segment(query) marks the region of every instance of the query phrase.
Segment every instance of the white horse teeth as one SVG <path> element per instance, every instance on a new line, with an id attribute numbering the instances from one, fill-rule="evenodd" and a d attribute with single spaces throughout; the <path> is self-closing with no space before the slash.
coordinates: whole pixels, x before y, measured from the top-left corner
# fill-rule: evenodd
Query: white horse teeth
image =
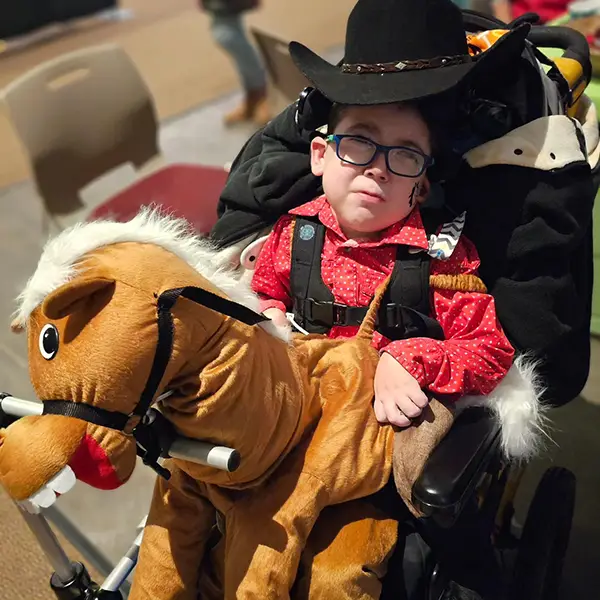
<path id="1" fill-rule="evenodd" d="M 72 489 L 76 482 L 76 477 L 74 472 L 71 467 L 67 465 L 53 478 L 46 485 L 59 494 L 63 494 L 66 493 Z"/>
<path id="2" fill-rule="evenodd" d="M 50 507 L 54 504 L 57 498 L 57 494 L 61 495 L 71 490 L 76 482 L 76 477 L 71 467 L 66 466 L 44 486 L 27 499 L 18 503 L 23 509 L 32 514 L 39 514 L 41 509 Z"/>

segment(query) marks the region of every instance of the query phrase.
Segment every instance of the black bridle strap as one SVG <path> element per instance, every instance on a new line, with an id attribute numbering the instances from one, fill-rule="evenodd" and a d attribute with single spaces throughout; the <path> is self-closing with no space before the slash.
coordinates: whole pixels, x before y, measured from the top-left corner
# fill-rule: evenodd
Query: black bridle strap
<path id="1" fill-rule="evenodd" d="M 120 412 L 111 411 L 87 404 L 63 400 L 45 400 L 43 403 L 43 415 L 47 415 L 51 414 L 77 418 L 100 426 L 121 431 L 124 429 L 129 419 L 129 416 Z"/>
<path id="2" fill-rule="evenodd" d="M 189 286 L 187 287 L 170 290 L 161 294 L 161 298 L 166 294 L 173 293 L 186 298 L 215 311 L 235 319 L 248 325 L 255 325 L 260 323 L 269 321 L 269 319 L 262 314 L 258 313 L 243 305 L 224 298 L 202 288 Z"/>
<path id="3" fill-rule="evenodd" d="M 162 293 L 157 299 L 158 339 L 156 351 L 149 376 L 138 403 L 130 415 L 114 411 L 110 411 L 84 403 L 62 400 L 44 400 L 43 414 L 53 414 L 74 417 L 100 426 L 123 431 L 132 415 L 143 418 L 151 406 L 172 354 L 174 332 L 173 319 L 171 311 L 178 299 L 182 297 L 249 325 L 255 325 L 270 319 L 242 305 L 219 296 L 201 288 L 188 286 L 169 290 Z"/>
<path id="4" fill-rule="evenodd" d="M 164 292 L 159 296 L 157 304 L 158 320 L 158 343 L 151 371 L 137 406 L 134 410 L 133 414 L 143 417 L 150 407 L 165 372 L 172 353 L 174 330 L 171 310 L 179 298 L 183 297 L 196 303 L 249 325 L 253 325 L 270 320 L 264 315 L 257 313 L 245 306 L 229 300 L 202 288 L 189 286 L 181 288 L 175 288 Z"/>

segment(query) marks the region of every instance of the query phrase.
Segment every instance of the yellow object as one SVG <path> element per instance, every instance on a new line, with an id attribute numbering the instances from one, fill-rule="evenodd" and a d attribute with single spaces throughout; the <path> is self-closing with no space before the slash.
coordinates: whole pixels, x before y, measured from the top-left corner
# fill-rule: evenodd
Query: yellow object
<path id="1" fill-rule="evenodd" d="M 567 109 L 567 113 L 570 117 L 574 117 L 577 113 L 578 108 L 577 104 L 589 82 L 586 79 L 583 67 L 577 60 L 570 58 L 558 57 L 552 59 L 558 69 L 567 82 L 571 93 L 571 97 Z"/>
<path id="2" fill-rule="evenodd" d="M 578 102 L 589 83 L 586 78 L 582 64 L 575 59 L 560 56 L 550 58 L 554 63 L 561 74 L 568 84 L 571 93 L 571 97 L 568 102 L 567 115 L 574 118 L 578 110 Z M 467 35 L 467 41 L 471 55 L 474 56 L 489 49 L 494 44 L 509 31 L 508 30 L 496 29 Z"/>

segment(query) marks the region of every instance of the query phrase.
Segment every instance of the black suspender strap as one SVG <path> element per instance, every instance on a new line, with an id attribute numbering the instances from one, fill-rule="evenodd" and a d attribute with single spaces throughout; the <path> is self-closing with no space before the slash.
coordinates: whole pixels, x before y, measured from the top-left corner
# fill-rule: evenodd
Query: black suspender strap
<path id="1" fill-rule="evenodd" d="M 310 333 L 326 333 L 334 326 L 345 326 L 360 325 L 366 314 L 368 307 L 352 307 L 336 303 L 332 293 L 322 280 L 321 271 L 321 258 L 326 232 L 325 228 L 316 218 L 296 217 L 292 242 L 290 287 L 295 318 L 299 325 Z M 430 256 L 424 252 L 410 252 L 408 247 L 399 245 L 393 272 L 378 317 L 378 330 L 389 339 L 401 339 L 409 337 L 425 337 L 443 339 L 443 332 L 438 322 L 430 317 L 429 279 Z M 438 222 L 437 215 L 425 215 L 424 220 L 427 234 L 434 232 Z"/>
<path id="2" fill-rule="evenodd" d="M 406 246 L 398 246 L 395 263 L 388 288 L 384 298 L 401 305 L 410 307 L 420 312 L 429 313 L 429 290 L 430 256 L 424 252 L 409 253 L 410 248 Z"/>
<path id="3" fill-rule="evenodd" d="M 323 282 L 321 275 L 321 258 L 326 232 L 325 227 L 318 220 L 301 217 L 296 217 L 294 227 L 292 245 L 290 287 L 291 295 L 294 300 L 294 311 L 295 317 L 301 327 L 308 329 L 310 333 L 325 333 L 331 328 L 330 324 L 334 318 L 333 310 L 334 298 L 332 293 Z"/>
<path id="4" fill-rule="evenodd" d="M 388 287 L 383 297 L 378 322 L 378 330 L 389 339 L 402 339 L 412 337 L 427 337 L 435 339 L 443 339 L 443 332 L 438 322 L 429 316 L 430 310 L 430 288 L 429 284 L 430 266 L 430 256 L 424 252 L 411 253 L 407 246 L 398 246 L 396 260 Z"/>

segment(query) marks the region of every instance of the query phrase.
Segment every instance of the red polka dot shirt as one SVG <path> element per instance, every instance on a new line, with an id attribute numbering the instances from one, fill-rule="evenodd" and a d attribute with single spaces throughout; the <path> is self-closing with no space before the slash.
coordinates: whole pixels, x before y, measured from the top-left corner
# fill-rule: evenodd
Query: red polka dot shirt
<path id="1" fill-rule="evenodd" d="M 496 315 L 494 299 L 490 294 L 431 289 L 432 317 L 436 318 L 444 331 L 445 339 L 415 338 L 391 341 L 376 332 L 373 343 L 376 348 L 389 353 L 418 381 L 421 387 L 434 393 L 460 396 L 466 394 L 488 394 L 498 384 L 511 366 L 514 351 L 502 330 Z M 291 249 L 294 215 L 317 216 L 326 229 L 322 258 L 322 278 L 337 302 L 350 306 L 368 306 L 375 291 L 393 271 L 397 245 L 402 244 L 424 249 L 428 249 L 428 240 L 418 209 L 414 210 L 407 218 L 384 231 L 379 240 L 358 242 L 345 237 L 327 200 L 322 196 L 296 209 L 279 219 L 260 252 L 251 286 L 261 299 L 261 310 L 274 307 L 288 312 L 292 306 L 290 291 Z M 475 246 L 462 235 L 455 249 L 446 261 L 431 259 L 430 274 L 476 274 L 480 262 Z M 328 334 L 330 338 L 352 337 L 359 331 L 355 326 L 334 326 Z"/>

